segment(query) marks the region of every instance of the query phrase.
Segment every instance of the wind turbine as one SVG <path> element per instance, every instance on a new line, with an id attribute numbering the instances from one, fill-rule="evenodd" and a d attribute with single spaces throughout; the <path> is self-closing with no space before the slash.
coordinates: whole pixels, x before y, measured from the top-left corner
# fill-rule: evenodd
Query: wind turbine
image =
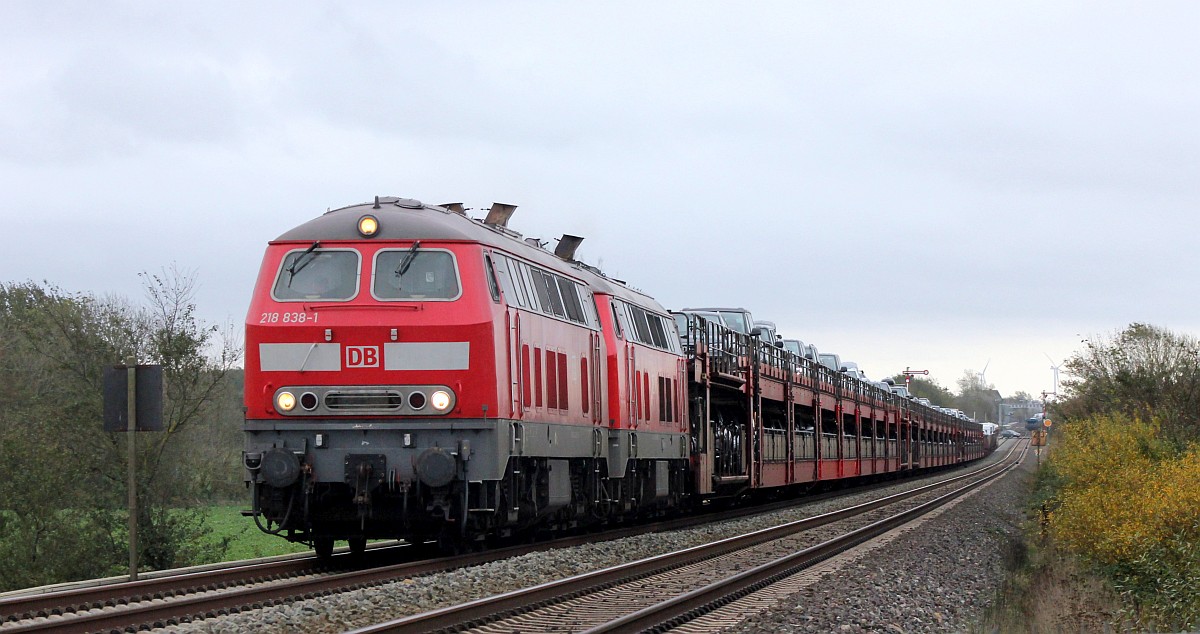
<path id="1" fill-rule="evenodd" d="M 1043 352 L 1044 356 L 1052 363 L 1051 368 L 1053 372 L 1053 393 L 1057 396 L 1059 369 L 1062 363 L 1056 364 L 1055 363 L 1054 359 L 1049 356 L 1048 354 Z"/>
<path id="2" fill-rule="evenodd" d="M 985 364 L 982 371 L 979 374 L 980 386 L 984 388 L 988 387 L 987 386 L 986 379 L 986 371 L 990 363 L 990 357 Z"/>

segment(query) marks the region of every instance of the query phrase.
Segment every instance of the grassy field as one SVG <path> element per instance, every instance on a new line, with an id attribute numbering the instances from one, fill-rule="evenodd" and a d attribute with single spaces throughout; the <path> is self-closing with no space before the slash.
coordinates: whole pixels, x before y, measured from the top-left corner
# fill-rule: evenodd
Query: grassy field
<path id="1" fill-rule="evenodd" d="M 307 546 L 286 541 L 284 538 L 263 533 L 256 527 L 252 517 L 243 517 L 240 513 L 244 506 L 231 505 L 208 507 L 207 521 L 210 531 L 210 539 L 217 543 L 224 538 L 230 538 L 230 545 L 225 559 L 230 561 L 275 555 L 309 551 Z"/>

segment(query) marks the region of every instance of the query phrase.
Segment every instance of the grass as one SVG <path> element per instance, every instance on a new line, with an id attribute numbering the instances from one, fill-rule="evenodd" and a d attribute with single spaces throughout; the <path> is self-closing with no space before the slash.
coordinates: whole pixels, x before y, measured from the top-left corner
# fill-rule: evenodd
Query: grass
<path id="1" fill-rule="evenodd" d="M 241 510 L 245 507 L 239 505 L 213 506 L 206 509 L 206 523 L 210 530 L 209 539 L 218 544 L 224 537 L 230 540 L 225 560 L 229 561 L 309 551 L 309 546 L 290 542 L 279 536 L 269 535 L 260 531 L 255 524 L 253 518 L 241 516 Z"/>
<path id="2" fill-rule="evenodd" d="M 980 622 L 971 630 L 977 634 L 1088 632 L 1132 631 L 1127 607 L 1109 579 L 1065 550 L 1055 541 L 1049 528 L 1050 513 L 1048 503 L 1064 484 L 1056 471 L 1042 467 L 1039 471 L 1025 511 L 1026 517 L 1022 533 L 1003 546 L 1003 561 L 1006 577 Z"/>
<path id="3" fill-rule="evenodd" d="M 1081 565 L 1075 558 L 1058 550 L 1051 540 L 1028 534 L 1022 539 L 1015 539 L 1005 547 L 1006 580 L 998 591 L 995 599 L 974 631 L 987 634 L 1017 632 L 1034 633 L 1124 631 L 1129 626 L 1121 609 L 1121 599 L 1107 580 Z"/>

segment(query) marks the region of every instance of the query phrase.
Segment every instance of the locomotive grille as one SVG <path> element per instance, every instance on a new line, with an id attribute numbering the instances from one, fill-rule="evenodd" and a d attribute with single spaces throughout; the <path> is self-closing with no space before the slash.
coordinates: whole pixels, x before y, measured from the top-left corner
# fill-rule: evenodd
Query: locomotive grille
<path id="1" fill-rule="evenodd" d="M 338 411 L 393 410 L 399 410 L 404 404 L 404 398 L 401 392 L 394 390 L 357 390 L 353 391 L 329 391 L 325 397 L 325 405 L 328 409 Z"/>

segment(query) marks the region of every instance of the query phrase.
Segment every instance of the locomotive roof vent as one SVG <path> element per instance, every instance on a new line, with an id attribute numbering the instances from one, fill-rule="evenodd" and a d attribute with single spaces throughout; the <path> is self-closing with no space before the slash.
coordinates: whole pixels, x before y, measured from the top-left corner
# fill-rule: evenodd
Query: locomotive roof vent
<path id="1" fill-rule="evenodd" d="M 566 261 L 573 261 L 575 253 L 584 238 L 568 234 L 564 234 L 559 240 L 554 252 L 556 256 Z"/>
<path id="2" fill-rule="evenodd" d="M 485 224 L 506 227 L 517 206 L 503 203 L 493 203 L 484 221 Z"/>
<path id="3" fill-rule="evenodd" d="M 526 243 L 536 248 L 544 249 L 546 243 L 542 242 L 539 238 L 533 237 L 528 237 L 523 239 Z"/>
<path id="4" fill-rule="evenodd" d="M 438 205 L 444 208 L 451 212 L 456 213 L 461 215 L 465 215 L 466 210 L 463 203 L 457 202 L 452 203 L 445 203 Z"/>
<path id="5" fill-rule="evenodd" d="M 424 206 L 421 201 L 413 199 L 398 198 L 394 200 L 394 204 L 397 206 L 408 209 L 422 209 Z"/>

